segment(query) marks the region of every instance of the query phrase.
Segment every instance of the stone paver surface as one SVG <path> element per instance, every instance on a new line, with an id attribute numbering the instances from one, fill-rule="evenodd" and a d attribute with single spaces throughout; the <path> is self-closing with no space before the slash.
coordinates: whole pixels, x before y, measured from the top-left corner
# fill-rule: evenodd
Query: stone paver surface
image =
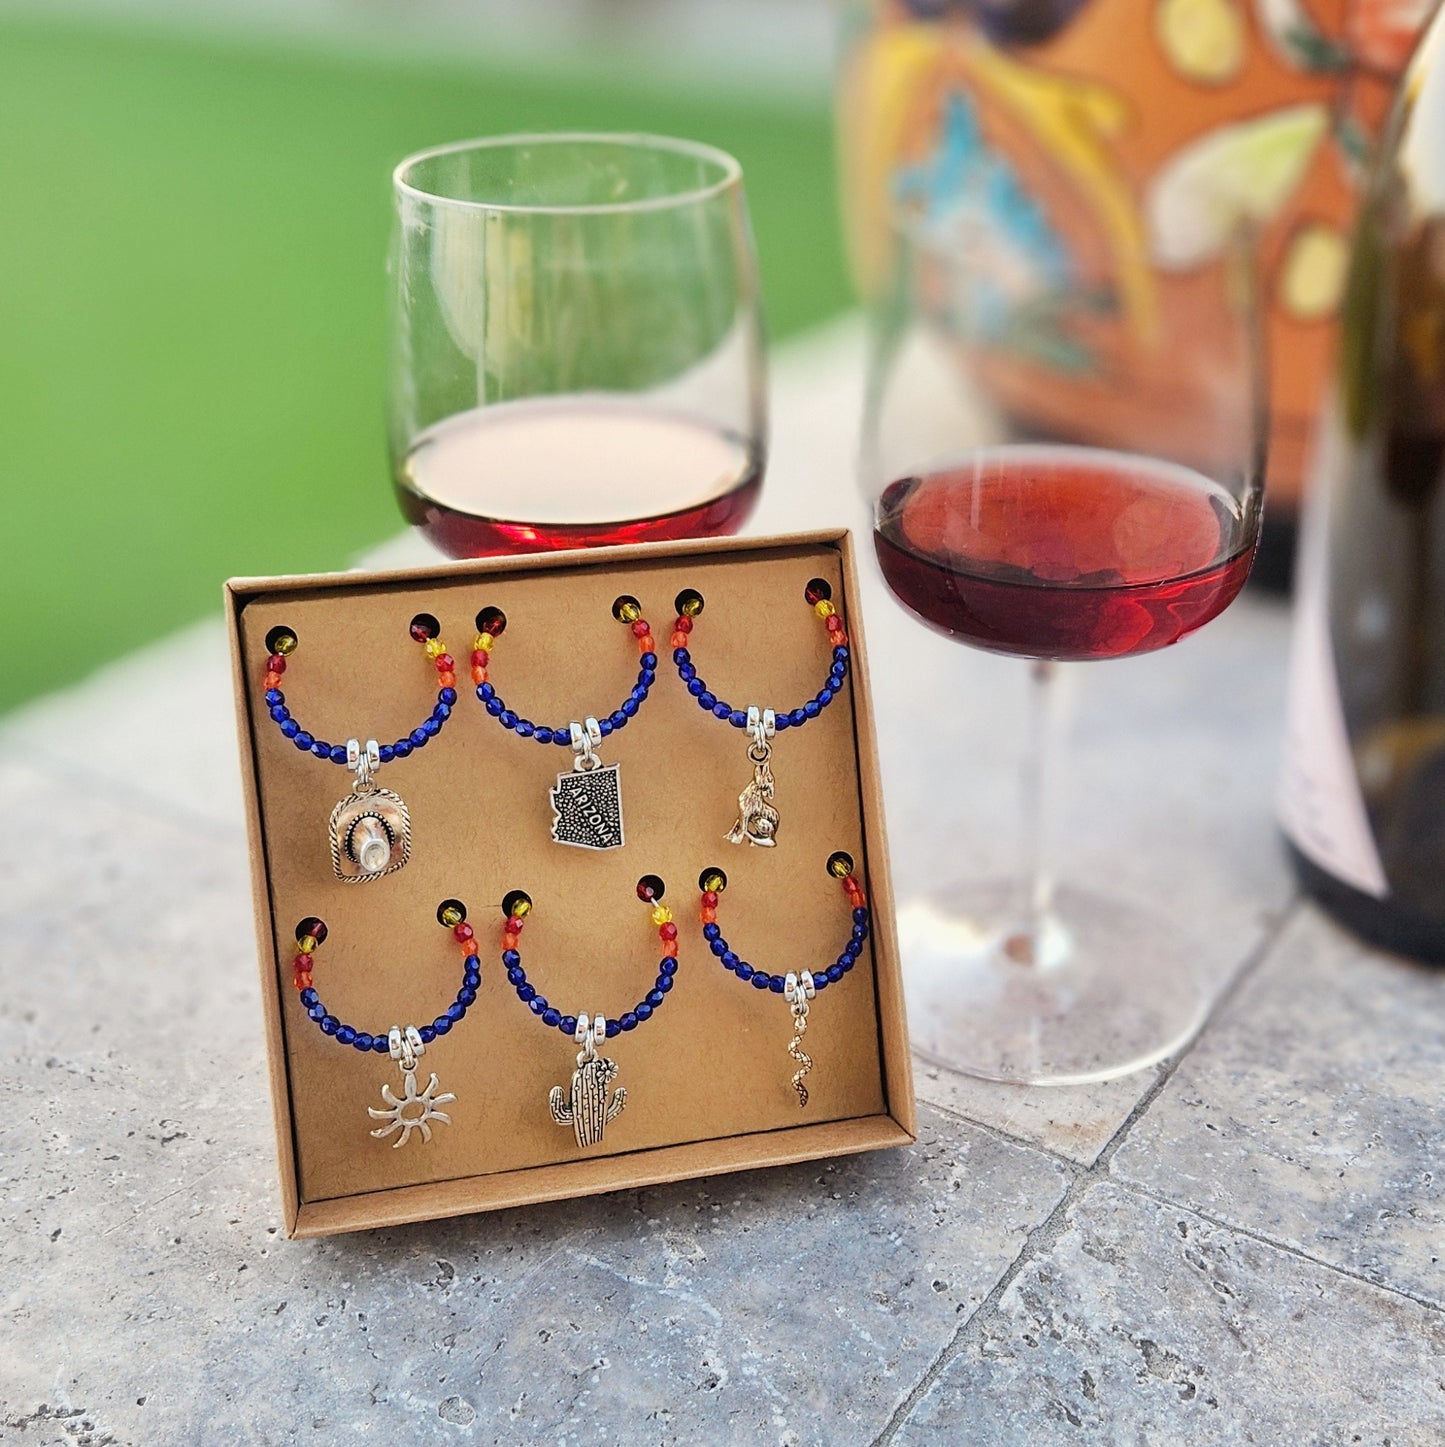
<path id="1" fill-rule="evenodd" d="M 1370 1280 L 1445 1305 L 1445 1034 L 1445 974 L 1364 950 L 1313 909 L 1302 910 L 1264 965 L 1245 983 L 1215 1026 L 1183 1063 L 1112 1161 L 1115 1174 Z"/>
<path id="2" fill-rule="evenodd" d="M 1426 1306 L 1355 1280 L 1177 1207 L 1105 1183 L 1091 1187 L 1067 1212 L 1060 1233 L 1027 1262 L 999 1298 L 997 1310 L 976 1319 L 955 1354 L 891 1438 L 898 1447 L 964 1443 L 1021 1444 L 1056 1442 L 1104 1447 L 1252 1443 L 1312 1447 L 1352 1443 L 1420 1447 L 1445 1441 L 1445 1318 Z"/>

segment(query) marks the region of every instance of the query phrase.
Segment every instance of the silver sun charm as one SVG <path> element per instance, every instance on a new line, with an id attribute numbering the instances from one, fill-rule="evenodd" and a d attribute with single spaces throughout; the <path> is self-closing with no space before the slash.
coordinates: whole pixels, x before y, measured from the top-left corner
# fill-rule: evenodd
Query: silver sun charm
<path id="1" fill-rule="evenodd" d="M 370 1117 L 380 1120 L 389 1120 L 390 1124 L 370 1131 L 374 1138 L 385 1138 L 400 1129 L 401 1135 L 393 1144 L 394 1149 L 404 1146 L 413 1130 L 419 1130 L 425 1143 L 431 1140 L 430 1122 L 452 1123 L 450 1115 L 435 1107 L 453 1102 L 457 1098 L 451 1093 L 436 1094 L 439 1084 L 437 1076 L 433 1071 L 424 1090 L 417 1092 L 415 1071 L 405 1071 L 403 1082 L 403 1095 L 399 1099 L 388 1084 L 382 1086 L 382 1097 L 389 1108 L 384 1110 L 368 1107 Z"/>
<path id="2" fill-rule="evenodd" d="M 419 1130 L 424 1143 L 431 1140 L 431 1121 L 451 1124 L 451 1116 L 436 1107 L 456 1101 L 453 1093 L 437 1094 L 439 1077 L 433 1072 L 425 1089 L 419 1093 L 416 1087 L 416 1067 L 425 1047 L 416 1028 L 409 1025 L 405 1027 L 392 1027 L 388 1034 L 389 1053 L 392 1059 L 397 1061 L 403 1073 L 403 1095 L 399 1100 L 389 1084 L 382 1086 L 382 1097 L 389 1109 L 367 1108 L 370 1117 L 390 1123 L 371 1131 L 373 1138 L 385 1138 L 400 1129 L 401 1135 L 393 1144 L 393 1149 L 404 1146 L 414 1130 Z"/>

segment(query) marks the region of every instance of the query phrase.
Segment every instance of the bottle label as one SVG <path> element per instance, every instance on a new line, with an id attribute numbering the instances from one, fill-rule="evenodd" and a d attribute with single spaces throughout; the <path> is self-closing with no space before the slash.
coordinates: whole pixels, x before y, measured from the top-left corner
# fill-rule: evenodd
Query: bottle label
<path id="1" fill-rule="evenodd" d="M 1332 429 L 1325 428 L 1321 460 L 1312 477 L 1300 543 L 1283 766 L 1277 807 L 1284 831 L 1303 854 L 1328 873 L 1365 894 L 1384 899 L 1390 891 L 1364 805 L 1342 710 L 1328 612 L 1329 455 Z"/>

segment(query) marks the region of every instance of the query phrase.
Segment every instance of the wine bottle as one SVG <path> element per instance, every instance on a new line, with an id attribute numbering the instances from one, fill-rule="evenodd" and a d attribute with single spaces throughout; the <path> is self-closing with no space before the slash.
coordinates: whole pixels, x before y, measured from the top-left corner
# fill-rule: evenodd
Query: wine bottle
<path id="1" fill-rule="evenodd" d="M 1437 12 L 1407 70 L 1361 207 L 1344 307 L 1342 351 L 1333 406 L 1323 428 L 1301 553 L 1280 817 L 1302 886 L 1339 919 L 1373 943 L 1432 962 L 1445 963 L 1445 11 Z"/>

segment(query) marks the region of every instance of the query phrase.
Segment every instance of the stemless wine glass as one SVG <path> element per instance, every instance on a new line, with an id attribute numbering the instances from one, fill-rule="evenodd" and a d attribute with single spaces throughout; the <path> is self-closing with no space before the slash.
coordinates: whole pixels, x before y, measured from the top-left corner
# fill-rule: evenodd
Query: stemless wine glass
<path id="1" fill-rule="evenodd" d="M 1057 1085 L 1107 1079 L 1151 1065 L 1181 1047 L 1201 1022 L 1208 998 L 1183 945 L 1183 931 L 1124 901 L 1055 885 L 1041 846 L 1057 731 L 1052 715 L 1059 662 L 1127 657 L 1173 644 L 1227 608 L 1247 578 L 1261 516 L 1266 413 L 1249 235 L 1242 228 L 1215 266 L 1200 274 L 1187 328 L 1175 332 L 1156 314 L 1122 343 L 1097 321 L 1118 299 L 1061 265 L 1035 266 L 1044 217 L 1001 239 L 976 207 L 963 223 L 940 224 L 924 209 L 900 216 L 895 235 L 896 284 L 878 308 L 863 450 L 864 480 L 874 507 L 877 560 L 894 595 L 926 625 L 972 646 L 1033 660 L 1033 730 L 1025 777 L 1024 867 L 1019 881 L 972 881 L 940 898 L 903 900 L 899 920 L 914 1044 L 926 1058 L 966 1073 L 1003 1081 Z M 1057 367 L 1069 367 L 1068 406 L 1057 405 Z"/>
<path id="2" fill-rule="evenodd" d="M 765 404 L 758 280 L 740 167 L 731 156 L 701 144 L 641 135 L 543 134 L 506 136 L 448 145 L 414 155 L 395 169 L 391 445 L 394 479 L 403 510 L 445 553 L 466 556 L 729 533 L 739 529 L 756 503 L 765 461 Z"/>

